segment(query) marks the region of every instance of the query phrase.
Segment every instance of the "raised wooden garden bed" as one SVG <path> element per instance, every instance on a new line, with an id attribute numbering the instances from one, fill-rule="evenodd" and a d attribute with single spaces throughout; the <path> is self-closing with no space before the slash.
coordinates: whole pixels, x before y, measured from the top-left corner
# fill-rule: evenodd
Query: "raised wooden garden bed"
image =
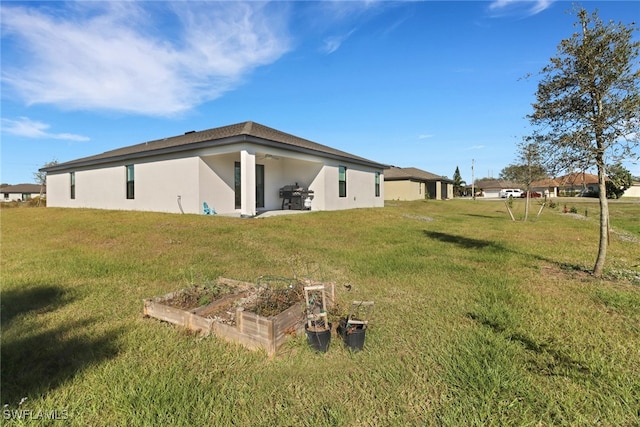
<path id="1" fill-rule="evenodd" d="M 250 349 L 263 349 L 272 356 L 290 335 L 303 334 L 305 322 L 303 296 L 297 301 L 291 297 L 284 297 L 281 291 L 276 297 L 288 306 L 280 312 L 263 316 L 248 310 L 256 307 L 256 301 L 264 292 L 264 288 L 254 284 L 219 277 L 213 287 L 218 288 L 225 288 L 225 293 L 213 301 L 208 302 L 209 296 L 201 292 L 194 298 L 188 297 L 193 293 L 193 289 L 185 289 L 154 298 L 144 299 L 144 315 L 166 321 L 206 335 L 213 334 L 226 341 L 239 343 Z M 206 304 L 189 308 L 185 301 L 195 304 L 206 302 Z"/>

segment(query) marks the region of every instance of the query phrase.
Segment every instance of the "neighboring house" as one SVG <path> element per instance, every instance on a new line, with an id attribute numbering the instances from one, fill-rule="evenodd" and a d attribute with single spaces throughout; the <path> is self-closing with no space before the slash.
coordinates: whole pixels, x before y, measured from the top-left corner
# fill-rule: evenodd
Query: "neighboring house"
<path id="1" fill-rule="evenodd" d="M 500 198 L 500 191 L 504 189 L 517 189 L 524 190 L 521 185 L 513 182 L 495 179 L 482 179 L 477 181 L 476 181 L 474 186 L 475 188 L 476 196 L 488 198 Z"/>
<path id="2" fill-rule="evenodd" d="M 413 167 L 403 168 L 392 166 L 384 170 L 385 192 L 385 200 L 409 200 L 430 199 L 441 200 L 448 199 L 453 197 L 453 181 L 446 177 L 436 175 Z"/>
<path id="3" fill-rule="evenodd" d="M 314 191 L 311 210 L 332 210 L 384 206 L 384 165 L 249 121 L 236 124 L 147 142 L 43 168 L 47 175 L 47 206 L 52 207 L 71 207 L 187 213 L 203 213 L 204 203 L 217 212 L 253 216 L 262 211 L 282 209 L 283 203 L 279 190 L 287 185 L 296 185 Z"/>
<path id="4" fill-rule="evenodd" d="M 624 198 L 631 198 L 629 197 L 636 198 L 640 198 L 640 182 L 635 181 L 637 182 L 633 182 L 631 187 L 630 187 L 626 190 L 625 191 L 621 197 Z"/>
<path id="5" fill-rule="evenodd" d="M 19 184 L 17 185 L 7 186 L 0 188 L 0 192 L 2 195 L 2 201 L 6 202 L 15 201 L 26 201 L 33 198 L 41 196 L 41 190 L 42 192 L 42 197 L 46 196 L 45 189 L 39 185 L 35 184 Z"/>
<path id="6" fill-rule="evenodd" d="M 558 185 L 558 191 L 560 196 L 578 196 L 592 194 L 597 196 L 599 192 L 598 175 L 589 174 L 584 172 L 577 172 L 556 178 Z"/>
<path id="7" fill-rule="evenodd" d="M 558 197 L 558 189 L 560 185 L 557 179 L 542 179 L 544 180 L 535 181 L 531 183 L 531 191 L 539 193 L 544 197 Z"/>

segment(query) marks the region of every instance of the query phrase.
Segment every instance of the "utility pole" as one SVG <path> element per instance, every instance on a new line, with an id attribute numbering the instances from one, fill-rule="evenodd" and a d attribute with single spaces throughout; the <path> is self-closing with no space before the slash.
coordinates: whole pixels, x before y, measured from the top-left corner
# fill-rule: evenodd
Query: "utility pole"
<path id="1" fill-rule="evenodd" d="M 471 171 L 472 177 L 472 196 L 473 200 L 476 200 L 475 186 L 474 173 L 474 159 L 472 159 Z"/>

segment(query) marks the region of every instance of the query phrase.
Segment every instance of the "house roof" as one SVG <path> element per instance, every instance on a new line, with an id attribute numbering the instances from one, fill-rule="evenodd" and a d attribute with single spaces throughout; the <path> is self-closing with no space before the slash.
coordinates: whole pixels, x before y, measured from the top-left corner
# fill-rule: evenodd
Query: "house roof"
<path id="1" fill-rule="evenodd" d="M 440 176 L 414 167 L 403 168 L 392 166 L 384 170 L 384 177 L 385 181 L 409 180 L 426 181 L 440 181 L 453 183 L 452 180 L 444 176 Z"/>
<path id="2" fill-rule="evenodd" d="M 193 131 L 180 135 L 146 142 L 109 151 L 96 155 L 82 158 L 42 168 L 41 171 L 50 172 L 71 169 L 75 167 L 89 166 L 118 161 L 141 158 L 153 155 L 172 153 L 197 149 L 221 146 L 242 142 L 248 142 L 326 157 L 342 160 L 347 160 L 354 163 L 383 168 L 388 166 L 364 158 L 292 135 L 277 130 L 251 121 L 200 131 Z"/>
<path id="3" fill-rule="evenodd" d="M 0 193 L 40 193 L 41 189 L 41 186 L 37 184 L 32 184 L 25 183 L 21 184 L 5 186 L 0 188 Z"/>
<path id="4" fill-rule="evenodd" d="M 538 180 L 531 183 L 531 187 L 533 188 L 550 187 L 559 187 L 560 185 L 558 180 L 556 179 L 541 179 L 543 180 Z"/>
<path id="5" fill-rule="evenodd" d="M 579 186 L 591 184 L 598 184 L 598 177 L 599 176 L 582 172 L 576 172 L 557 178 L 557 180 L 560 184 L 560 186 Z"/>
<path id="6" fill-rule="evenodd" d="M 484 190 L 498 190 L 512 188 L 520 188 L 521 185 L 513 182 L 495 179 L 480 179 L 475 182 L 475 187 L 480 188 Z"/>

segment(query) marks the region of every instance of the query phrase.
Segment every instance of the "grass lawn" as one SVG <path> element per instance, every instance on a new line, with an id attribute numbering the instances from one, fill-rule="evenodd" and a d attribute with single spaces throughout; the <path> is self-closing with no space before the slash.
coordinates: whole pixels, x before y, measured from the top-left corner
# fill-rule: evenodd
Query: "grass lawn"
<path id="1" fill-rule="evenodd" d="M 472 200 L 392 202 L 381 208 L 245 219 L 211 216 L 46 208 L 18 208 L 1 210 L 1 372 L 2 424 L 42 425 L 46 418 L 62 418 L 70 425 L 89 426 L 151 425 L 344 426 L 435 425 L 439 426 L 572 425 L 638 426 L 640 419 L 640 202 L 610 203 L 612 229 L 604 279 L 595 279 L 587 273 L 595 261 L 598 241 L 598 200 L 565 201 L 578 214 L 562 214 L 564 200 L 532 222 L 510 221 L 504 202 Z M 327 354 L 313 354 L 302 336 L 287 341 L 274 357 L 210 337 L 202 337 L 142 315 L 142 299 L 162 295 L 191 285 L 211 283 L 219 276 L 252 282 L 262 275 L 291 277 L 295 274 L 338 283 L 338 316 L 354 299 L 376 301 L 363 352 L 352 353 L 334 336 Z M 521 218 L 524 201 L 516 200 L 513 210 Z M 539 206 L 534 202 L 530 216 L 534 218 Z"/>

